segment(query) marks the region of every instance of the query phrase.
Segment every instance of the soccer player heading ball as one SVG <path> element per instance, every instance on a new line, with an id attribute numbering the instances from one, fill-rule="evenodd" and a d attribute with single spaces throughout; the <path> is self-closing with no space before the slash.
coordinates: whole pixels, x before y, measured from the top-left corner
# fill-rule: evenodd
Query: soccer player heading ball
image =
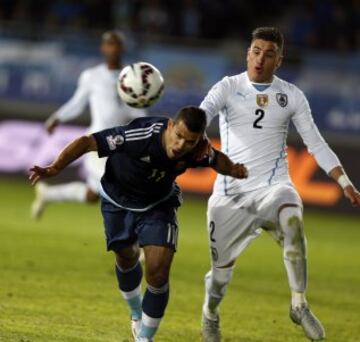
<path id="1" fill-rule="evenodd" d="M 251 43 L 247 55 L 247 71 L 231 77 L 225 77 L 212 88 L 201 104 L 201 108 L 205 110 L 209 124 L 215 116 L 220 115 L 220 127 L 223 150 L 233 160 L 245 163 L 251 177 L 243 181 L 221 175 L 217 177 L 213 193 L 208 202 L 208 227 L 212 257 L 212 267 L 205 279 L 205 302 L 203 306 L 203 336 L 206 342 L 220 342 L 219 316 L 218 308 L 232 276 L 235 260 L 243 251 L 260 233 L 262 227 L 283 247 L 283 257 L 291 291 L 290 319 L 297 324 L 301 325 L 307 337 L 313 340 L 319 340 L 325 338 L 325 332 L 320 322 L 310 310 L 305 297 L 307 282 L 306 240 L 304 235 L 302 202 L 289 177 L 286 155 L 286 139 L 288 131 L 288 124 L 292 121 L 308 148 L 324 171 L 344 189 L 344 194 L 354 206 L 360 206 L 360 195 L 346 175 L 339 160 L 321 136 L 313 120 L 308 102 L 303 93 L 294 85 L 279 78 L 274 75 L 281 64 L 283 57 L 283 37 L 277 28 L 261 27 L 254 30 Z"/>
<path id="2" fill-rule="evenodd" d="M 30 181 L 34 184 L 43 178 L 55 176 L 74 160 L 91 151 L 97 151 L 100 157 L 108 157 L 104 176 L 101 181 L 101 208 L 105 225 L 107 249 L 114 251 L 116 259 L 116 273 L 120 290 L 131 311 L 132 330 L 137 341 L 152 341 L 165 311 L 169 295 L 169 273 L 178 238 L 178 227 L 176 215 L 177 208 L 181 205 L 181 192 L 175 182 L 176 177 L 185 172 L 187 168 L 202 166 L 211 167 L 222 174 L 237 178 L 247 178 L 247 169 L 241 164 L 233 164 L 227 156 L 203 142 L 206 125 L 206 114 L 202 109 L 195 107 L 185 107 L 180 110 L 174 120 L 162 117 L 137 118 L 129 124 L 108 129 L 89 135 L 80 137 L 68 145 L 51 165 L 44 167 L 34 166 L 31 170 Z M 144 248 L 147 288 L 142 299 L 140 288 L 142 277 L 142 269 L 139 259 L 139 245 Z M 201 153 L 205 145 L 207 153 Z M 197 155 L 204 155 L 199 161 Z"/>

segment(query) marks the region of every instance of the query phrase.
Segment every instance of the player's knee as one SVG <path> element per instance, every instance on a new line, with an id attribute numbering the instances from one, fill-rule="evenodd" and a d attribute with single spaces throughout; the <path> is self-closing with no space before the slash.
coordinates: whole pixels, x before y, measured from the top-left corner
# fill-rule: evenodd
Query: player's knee
<path id="1" fill-rule="evenodd" d="M 169 281 L 169 271 L 170 270 L 165 267 L 160 267 L 156 268 L 153 268 L 149 270 L 146 271 L 146 280 L 148 284 L 154 287 L 159 288 L 161 287 Z"/>
<path id="2" fill-rule="evenodd" d="M 128 269 L 132 267 L 138 262 L 140 254 L 139 248 L 136 246 L 131 246 L 126 248 L 119 251 L 115 252 L 116 261 L 117 265 L 121 267 L 123 269 Z"/>
<path id="3" fill-rule="evenodd" d="M 212 267 L 211 271 L 206 275 L 206 282 L 207 282 L 211 292 L 222 294 L 224 293 L 227 285 L 228 285 L 232 278 L 233 274 L 234 266 L 230 266 L 232 267 L 222 268 Z"/>
<path id="4" fill-rule="evenodd" d="M 99 197 L 99 195 L 91 190 L 89 189 L 88 188 L 86 195 L 86 201 L 89 203 L 96 203 L 98 201 Z"/>

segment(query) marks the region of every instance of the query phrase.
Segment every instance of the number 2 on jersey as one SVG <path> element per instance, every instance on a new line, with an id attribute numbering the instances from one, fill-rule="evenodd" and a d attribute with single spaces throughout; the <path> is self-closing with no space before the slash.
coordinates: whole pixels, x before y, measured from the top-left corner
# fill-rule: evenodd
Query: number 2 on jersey
<path id="1" fill-rule="evenodd" d="M 260 123 L 260 122 L 263 118 L 265 114 L 264 110 L 260 109 L 258 109 L 255 111 L 255 115 L 256 115 L 259 117 L 254 121 L 253 126 L 254 128 L 261 129 L 264 127 L 258 123 Z"/>

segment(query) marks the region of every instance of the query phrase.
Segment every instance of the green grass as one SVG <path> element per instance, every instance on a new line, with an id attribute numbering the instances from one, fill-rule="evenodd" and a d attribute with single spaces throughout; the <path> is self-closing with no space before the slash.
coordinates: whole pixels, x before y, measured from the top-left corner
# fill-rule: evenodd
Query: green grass
<path id="1" fill-rule="evenodd" d="M 62 204 L 50 206 L 42 221 L 36 222 L 29 218 L 29 207 L 32 197 L 32 190 L 25 181 L 1 178 L 0 186 L 0 341 L 88 341 L 131 341 L 130 336 L 127 310 L 118 292 L 113 269 L 113 256 L 105 251 L 102 222 L 98 207 L 75 204 Z M 308 297 L 314 310 L 327 328 L 328 341 L 345 342 L 359 341 L 360 331 L 360 222 L 359 217 L 349 217 L 342 215 L 313 213 L 307 210 L 305 220 L 309 249 L 309 284 Z M 221 309 L 224 342 L 266 342 L 305 341 L 301 329 L 294 326 L 288 318 L 289 295 L 280 250 L 265 232 L 239 259 L 235 275 Z M 175 259 L 171 276 L 171 296 L 166 315 L 157 337 L 157 341 L 200 341 L 199 326 L 203 293 L 203 276 L 207 272 L 209 263 L 205 230 L 206 200 L 188 199 L 180 210 L 181 231 L 178 252 Z"/>

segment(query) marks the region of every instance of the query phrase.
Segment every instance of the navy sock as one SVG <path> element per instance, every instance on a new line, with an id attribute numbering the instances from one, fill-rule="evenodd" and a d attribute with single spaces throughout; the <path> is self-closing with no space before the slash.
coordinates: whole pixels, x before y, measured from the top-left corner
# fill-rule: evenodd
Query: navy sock
<path id="1" fill-rule="evenodd" d="M 142 272 L 142 267 L 139 261 L 135 266 L 130 269 L 125 270 L 120 267 L 116 265 L 115 269 L 117 277 L 120 290 L 124 298 L 127 302 L 129 306 L 131 313 L 132 319 L 137 320 L 141 320 L 142 308 L 141 288 Z"/>
<path id="2" fill-rule="evenodd" d="M 156 332 L 160 324 L 161 319 L 164 315 L 165 310 L 168 303 L 169 295 L 169 287 L 168 283 L 160 288 L 155 288 L 149 285 L 143 297 L 142 307 L 143 311 L 141 328 L 140 330 L 139 337 L 145 337 L 149 339 L 152 339 Z"/>

